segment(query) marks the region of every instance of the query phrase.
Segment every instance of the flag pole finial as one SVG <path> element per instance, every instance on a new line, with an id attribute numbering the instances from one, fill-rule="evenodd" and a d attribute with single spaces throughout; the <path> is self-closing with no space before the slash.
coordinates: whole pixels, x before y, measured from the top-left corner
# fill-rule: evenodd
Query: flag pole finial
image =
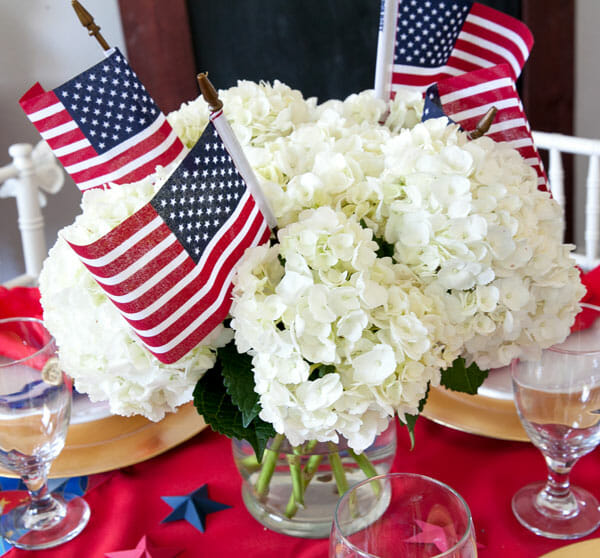
<path id="1" fill-rule="evenodd" d="M 88 29 L 90 36 L 94 36 L 103 49 L 106 51 L 110 49 L 110 47 L 100 32 L 100 27 L 95 22 L 91 14 L 82 6 L 78 0 L 72 0 L 72 6 L 78 17 L 82 25 Z"/>
<path id="2" fill-rule="evenodd" d="M 215 112 L 219 110 L 223 107 L 223 103 L 219 98 L 216 90 L 208 78 L 208 72 L 203 72 L 197 75 L 197 79 L 201 93 L 204 99 L 208 104 L 211 112 Z"/>
<path id="3" fill-rule="evenodd" d="M 470 139 L 476 139 L 484 135 L 489 130 L 498 111 L 498 109 L 493 105 L 479 121 L 476 126 L 474 130 L 469 133 Z"/>

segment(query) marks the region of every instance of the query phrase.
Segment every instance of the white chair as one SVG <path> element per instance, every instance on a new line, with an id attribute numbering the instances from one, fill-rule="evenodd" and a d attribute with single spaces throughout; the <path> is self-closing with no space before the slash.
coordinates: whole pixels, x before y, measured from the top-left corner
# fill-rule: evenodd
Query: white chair
<path id="1" fill-rule="evenodd" d="M 548 181 L 553 197 L 564 207 L 565 203 L 564 184 L 564 173 L 562 161 L 562 153 L 570 153 L 579 156 L 584 156 L 589 159 L 585 191 L 585 214 L 584 247 L 576 249 L 574 256 L 578 264 L 583 269 L 588 270 L 600 265 L 600 140 L 577 137 L 545 132 L 533 131 L 533 138 L 538 149 L 544 149 L 549 151 Z M 574 196 L 581 195 L 580 191 L 574 190 Z"/>
<path id="2" fill-rule="evenodd" d="M 46 198 L 43 192 L 54 194 L 60 190 L 64 181 L 64 172 L 46 143 L 42 141 L 33 147 L 29 144 L 14 144 L 8 150 L 13 162 L 0 168 L 0 198 L 15 197 L 17 205 L 18 225 L 20 229 L 26 273 L 3 283 L 7 287 L 35 284 L 47 252 L 44 230 L 44 222 L 41 209 L 46 203 Z"/>

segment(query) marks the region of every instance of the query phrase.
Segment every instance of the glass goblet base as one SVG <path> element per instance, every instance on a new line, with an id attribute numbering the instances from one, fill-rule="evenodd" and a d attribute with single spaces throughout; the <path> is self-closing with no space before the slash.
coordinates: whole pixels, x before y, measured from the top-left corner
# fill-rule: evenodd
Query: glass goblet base
<path id="1" fill-rule="evenodd" d="M 600 526 L 600 510 L 598 501 L 590 492 L 575 486 L 571 486 L 571 492 L 577 503 L 577 512 L 562 517 L 558 509 L 555 514 L 550 511 L 543 511 L 536 503 L 539 494 L 545 487 L 545 482 L 537 482 L 528 485 L 516 492 L 512 500 L 512 511 L 521 524 L 538 535 L 554 539 L 576 539 L 589 534 Z"/>
<path id="2" fill-rule="evenodd" d="M 28 508 L 28 504 L 21 505 L 8 512 L 0 517 L 0 534 L 9 543 L 17 548 L 29 550 L 36 550 L 49 548 L 57 546 L 70 540 L 80 533 L 87 524 L 90 516 L 90 510 L 86 501 L 79 497 L 74 497 L 68 500 L 59 495 L 53 495 L 54 499 L 59 501 L 66 508 L 66 513 L 60 522 L 46 529 L 26 529 L 25 524 L 25 515 Z"/>

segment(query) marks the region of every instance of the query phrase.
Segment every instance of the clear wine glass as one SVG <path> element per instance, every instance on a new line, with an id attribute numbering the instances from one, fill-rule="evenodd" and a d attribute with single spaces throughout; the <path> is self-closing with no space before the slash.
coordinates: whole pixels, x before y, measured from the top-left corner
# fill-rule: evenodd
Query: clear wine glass
<path id="1" fill-rule="evenodd" d="M 412 473 L 391 473 L 370 478 L 351 487 L 340 499 L 335 512 L 330 539 L 329 558 L 336 558 L 458 558 L 475 558 L 477 554 L 473 524 L 468 506 L 462 497 L 450 487 L 432 478 Z"/>
<path id="2" fill-rule="evenodd" d="M 518 520 L 526 527 L 537 534 L 555 539 L 575 539 L 589 534 L 600 525 L 600 511 L 598 501 L 589 491 L 570 485 L 569 474 L 578 459 L 592 451 L 600 443 L 600 319 L 600 307 L 582 304 L 583 309 L 566 341 L 543 351 L 539 360 L 515 360 L 511 366 L 514 397 L 518 414 L 530 440 L 543 453 L 548 469 L 547 482 L 537 482 L 521 488 L 512 498 L 512 509 Z"/>
<path id="3" fill-rule="evenodd" d="M 0 535 L 15 547 L 27 549 L 41 549 L 56 546 L 73 538 L 85 527 L 90 515 L 89 507 L 83 498 L 76 497 L 70 498 L 51 494 L 47 487 L 47 478 L 52 461 L 58 456 L 64 446 L 71 410 L 72 383 L 59 367 L 54 340 L 40 320 L 29 318 L 0 319 L 0 447 L 0 464 L 21 478 L 28 489 L 30 501 L 0 516 Z"/>

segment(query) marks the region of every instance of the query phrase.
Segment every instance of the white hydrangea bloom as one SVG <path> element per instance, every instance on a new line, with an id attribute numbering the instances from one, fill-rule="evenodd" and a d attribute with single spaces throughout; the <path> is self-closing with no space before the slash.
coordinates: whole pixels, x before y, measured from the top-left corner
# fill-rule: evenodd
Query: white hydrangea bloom
<path id="1" fill-rule="evenodd" d="M 573 247 L 562 244 L 561 209 L 548 193 L 538 191 L 536 174 L 514 149 L 486 138 L 470 141 L 454 126 L 444 126 L 442 119 L 419 124 L 411 130 L 404 130 L 383 147 L 386 158 L 385 169 L 379 177 L 384 183 L 382 205 L 373 206 L 368 218 L 380 222 L 386 240 L 395 245 L 395 260 L 405 263 L 419 278 L 422 288 L 433 288 L 443 293 L 448 313 L 464 344 L 463 354 L 469 362 L 474 361 L 483 369 L 507 365 L 516 356 L 537 351 L 562 340 L 567 334 L 584 291 L 569 253 Z M 556 304 L 553 309 L 547 302 L 549 295 Z M 561 316 L 555 320 L 549 319 L 558 312 Z"/>
<path id="2" fill-rule="evenodd" d="M 395 413 L 415 413 L 429 383 L 438 384 L 440 372 L 458 355 L 448 349 L 446 322 L 442 301 L 422 293 L 401 266 L 395 265 L 390 258 L 377 258 L 378 245 L 372 240 L 372 232 L 341 212 L 328 207 L 302 211 L 297 221 L 278 231 L 279 244 L 269 248 L 264 246 L 248 250 L 243 258 L 234 282 L 234 301 L 231 311 L 238 350 L 252 354 L 256 387 L 262 407 L 261 418 L 270 422 L 295 445 L 309 439 L 337 441 L 339 435 L 346 437 L 353 448 L 361 452 L 387 424 L 387 419 Z M 317 375 L 322 364 L 329 373 Z"/>

